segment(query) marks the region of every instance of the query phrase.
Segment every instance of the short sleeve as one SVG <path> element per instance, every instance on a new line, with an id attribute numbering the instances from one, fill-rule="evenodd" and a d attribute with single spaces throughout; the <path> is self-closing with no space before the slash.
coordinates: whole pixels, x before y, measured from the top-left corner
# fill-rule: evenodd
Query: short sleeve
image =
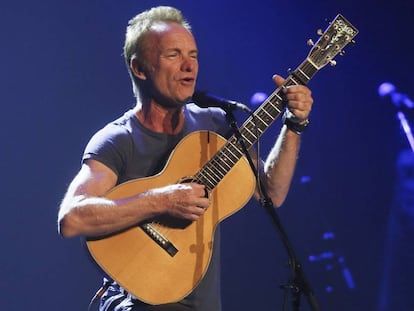
<path id="1" fill-rule="evenodd" d="M 89 159 L 93 159 L 98 161 L 109 167 L 118 177 L 124 172 L 127 159 L 132 151 L 132 141 L 129 132 L 124 128 L 113 124 L 109 124 L 100 130 L 91 138 L 86 147 L 82 159 L 82 163 Z"/>

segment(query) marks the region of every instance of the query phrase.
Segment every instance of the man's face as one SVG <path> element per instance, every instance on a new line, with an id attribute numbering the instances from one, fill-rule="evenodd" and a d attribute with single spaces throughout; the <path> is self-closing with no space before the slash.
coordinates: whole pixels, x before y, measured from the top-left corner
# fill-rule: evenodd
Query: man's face
<path id="1" fill-rule="evenodd" d="M 183 27 L 174 23 L 169 24 L 163 24 L 153 27 L 153 31 L 148 34 L 146 44 L 145 57 L 147 61 L 146 78 L 149 83 L 151 89 L 150 91 L 153 98 L 157 103 L 164 106 L 175 107 L 180 106 L 191 98 L 194 92 L 196 80 L 198 72 L 198 53 L 196 44 L 193 35 Z"/>

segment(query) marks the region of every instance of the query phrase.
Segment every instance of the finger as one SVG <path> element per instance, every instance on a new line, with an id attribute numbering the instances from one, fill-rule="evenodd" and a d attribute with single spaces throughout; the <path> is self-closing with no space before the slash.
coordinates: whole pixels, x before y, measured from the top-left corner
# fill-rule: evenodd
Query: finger
<path id="1" fill-rule="evenodd" d="M 200 184 L 196 183 L 191 183 L 191 186 L 193 190 L 193 192 L 196 196 L 201 197 L 208 197 L 209 195 L 205 185 Z"/>
<path id="2" fill-rule="evenodd" d="M 308 87 L 301 85 L 292 85 L 294 86 L 289 86 L 285 88 L 283 90 L 286 95 L 293 94 L 303 94 L 304 96 L 311 97 L 311 91 Z"/>
<path id="3" fill-rule="evenodd" d="M 195 205 L 198 207 L 205 209 L 209 207 L 210 203 L 210 200 L 208 199 L 209 198 L 203 197 L 199 199 L 198 199 Z"/>
<path id="4" fill-rule="evenodd" d="M 301 110 L 295 109 L 290 109 L 292 113 L 293 113 L 295 117 L 298 121 L 299 122 L 301 122 L 305 120 L 309 117 L 309 113 L 310 112 Z"/>
<path id="5" fill-rule="evenodd" d="M 188 208 L 187 214 L 186 212 L 183 216 L 184 218 L 192 221 L 196 221 L 197 220 L 204 214 L 205 210 L 205 209 L 198 207 L 193 207 L 189 209 Z"/>
<path id="6" fill-rule="evenodd" d="M 200 216 L 204 214 L 205 210 L 204 208 L 197 206 L 190 208 L 190 213 L 197 216 Z"/>
<path id="7" fill-rule="evenodd" d="M 299 94 L 295 94 L 287 97 L 287 105 L 290 110 L 293 109 L 298 109 L 306 111 L 307 110 L 311 111 L 310 110 L 312 106 L 312 100 L 304 95 Z"/>
<path id="8" fill-rule="evenodd" d="M 283 84 L 285 80 L 282 76 L 276 74 L 273 77 L 272 76 L 273 80 L 277 85 L 278 86 L 284 85 Z"/>
<path id="9" fill-rule="evenodd" d="M 189 182 L 191 183 L 185 183 L 185 185 L 186 185 L 192 189 L 192 190 L 197 191 L 204 191 L 205 187 L 205 185 L 193 182 Z"/>

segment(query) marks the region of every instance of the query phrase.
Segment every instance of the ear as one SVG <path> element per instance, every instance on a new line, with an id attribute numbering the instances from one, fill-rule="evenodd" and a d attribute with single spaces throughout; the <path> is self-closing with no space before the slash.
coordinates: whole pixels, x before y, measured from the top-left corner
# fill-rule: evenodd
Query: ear
<path id="1" fill-rule="evenodd" d="M 146 80 L 147 78 L 145 72 L 141 65 L 139 65 L 137 60 L 135 59 L 137 58 L 132 58 L 130 61 L 130 67 L 131 71 L 135 77 L 139 78 L 137 79 Z"/>

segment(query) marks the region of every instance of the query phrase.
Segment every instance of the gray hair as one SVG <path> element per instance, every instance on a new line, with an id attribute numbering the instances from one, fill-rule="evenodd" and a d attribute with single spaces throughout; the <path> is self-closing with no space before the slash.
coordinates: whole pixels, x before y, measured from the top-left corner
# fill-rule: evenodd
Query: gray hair
<path id="1" fill-rule="evenodd" d="M 181 25 L 189 31 L 191 32 L 191 26 L 185 19 L 180 11 L 172 7 L 166 6 L 158 6 L 143 12 L 137 15 L 129 21 L 126 31 L 125 43 L 123 48 L 125 62 L 133 84 L 134 96 L 138 96 L 138 83 L 137 79 L 132 72 L 130 68 L 131 60 L 136 60 L 141 68 L 147 68 L 146 60 L 144 56 L 144 52 L 146 47 L 146 36 L 154 25 L 169 23 L 176 23 Z"/>

